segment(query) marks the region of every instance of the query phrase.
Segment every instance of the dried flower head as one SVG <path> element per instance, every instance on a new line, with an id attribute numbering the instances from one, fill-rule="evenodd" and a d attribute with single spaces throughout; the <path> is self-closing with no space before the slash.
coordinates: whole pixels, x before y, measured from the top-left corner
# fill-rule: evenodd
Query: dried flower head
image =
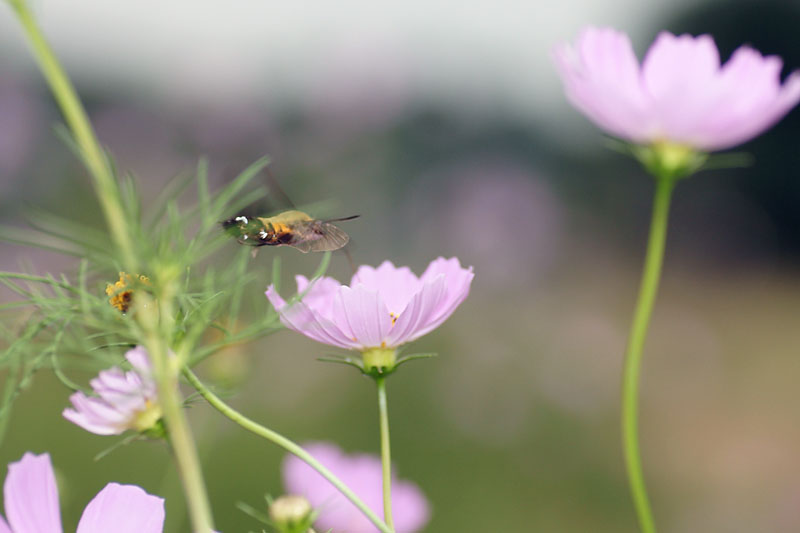
<path id="1" fill-rule="evenodd" d="M 128 311 L 133 301 L 134 290 L 137 286 L 144 285 L 150 285 L 150 280 L 147 276 L 127 274 L 124 272 L 120 272 L 118 281 L 113 284 L 108 283 L 105 291 L 109 298 L 109 304 L 124 314 Z"/>

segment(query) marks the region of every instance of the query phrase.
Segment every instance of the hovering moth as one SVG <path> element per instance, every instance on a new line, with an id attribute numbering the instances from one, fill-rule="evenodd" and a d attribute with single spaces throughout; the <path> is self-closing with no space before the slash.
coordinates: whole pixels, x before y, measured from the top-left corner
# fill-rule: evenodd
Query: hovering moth
<path id="1" fill-rule="evenodd" d="M 316 219 L 301 211 L 295 210 L 290 210 L 271 217 L 252 217 L 240 215 L 221 223 L 226 232 L 235 237 L 240 244 L 257 247 L 262 246 L 290 246 L 303 253 L 314 252 L 334 251 L 344 247 L 349 241 L 349 235 L 333 223 L 357 218 L 359 215 L 327 220 Z"/>

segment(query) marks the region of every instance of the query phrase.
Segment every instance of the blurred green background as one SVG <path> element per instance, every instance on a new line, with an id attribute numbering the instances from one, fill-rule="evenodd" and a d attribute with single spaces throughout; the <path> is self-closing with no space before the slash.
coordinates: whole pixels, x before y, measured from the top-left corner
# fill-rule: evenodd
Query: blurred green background
<path id="1" fill-rule="evenodd" d="M 561 2 L 405 2 L 382 6 L 356 1 L 326 5 L 231 2 L 118 3 L 83 0 L 66 4 L 43 0 L 34 7 L 84 99 L 101 140 L 117 158 L 119 168 L 137 174 L 146 200 L 155 196 L 170 177 L 208 155 L 213 183 L 221 185 L 262 154 L 272 156 L 274 173 L 296 204 L 322 202 L 327 215 L 363 215 L 347 225 L 356 263 L 376 265 L 386 258 L 420 272 L 434 257 L 455 255 L 477 272 L 470 297 L 442 328 L 414 343 L 415 351 L 437 351 L 440 357 L 406 366 L 388 383 L 394 458 L 400 476 L 418 483 L 432 502 L 433 518 L 426 532 L 634 532 L 636 528 L 619 449 L 618 404 L 621 361 L 643 254 L 653 183 L 635 163 L 603 148 L 603 135 L 564 102 L 548 53 L 554 42 L 573 39 L 583 24 L 611 24 L 630 33 L 640 56 L 659 30 L 713 34 L 725 59 L 742 42 L 784 58 L 787 72 L 800 66 L 800 6 L 789 2 Z M 800 532 L 800 368 L 798 326 L 800 235 L 800 112 L 795 111 L 773 130 L 743 148 L 757 161 L 751 168 L 702 173 L 679 185 L 674 201 L 664 277 L 646 350 L 641 404 L 643 460 L 657 520 L 663 532 Z M 237 383 L 231 402 L 244 413 L 298 440 L 332 440 L 348 451 L 378 451 L 375 387 L 352 370 L 315 361 L 327 348 L 285 331 L 215 356 L 200 369 L 207 381 Z M 29 204 L 98 225 L 103 222 L 85 174 L 50 128 L 60 119 L 7 8 L 1 6 L 0 28 L 0 223 L 23 226 Z M 69 392 L 46 371 L 17 400 L 0 454 L 1 466 L 29 451 L 50 452 L 59 475 L 63 515 L 69 531 L 88 500 L 108 481 L 134 483 L 167 498 L 167 531 L 187 531 L 179 483 L 166 449 L 160 443 L 136 443 L 93 463 L 92 457 L 116 440 L 94 436 L 60 418 Z M 190 410 L 220 531 L 258 531 L 258 523 L 234 507 L 238 501 L 259 507 L 265 493 L 279 495 L 281 450 L 238 429 L 199 401 Z M 319 258 L 270 248 L 253 259 L 252 314 L 264 313 L 272 256 L 282 256 L 286 288 L 294 273 L 313 273 Z M 75 269 L 71 259 L 0 243 L 0 269 L 58 272 Z M 329 273 L 349 280 L 348 261 L 336 254 Z M 91 375 L 69 374 L 83 384 Z M 223 254 L 237 253 L 233 241 Z"/>

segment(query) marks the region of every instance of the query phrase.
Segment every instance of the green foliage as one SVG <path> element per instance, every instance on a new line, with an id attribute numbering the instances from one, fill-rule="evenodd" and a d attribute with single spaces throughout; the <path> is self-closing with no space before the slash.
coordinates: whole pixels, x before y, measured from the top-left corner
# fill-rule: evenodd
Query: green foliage
<path id="1" fill-rule="evenodd" d="M 124 262 L 107 232 L 40 210 L 30 210 L 28 228 L 0 227 L 0 239 L 79 259 L 68 273 L 38 275 L 22 272 L 0 272 L 0 283 L 17 297 L 0 308 L 0 369 L 7 371 L 0 398 L 0 440 L 15 398 L 29 385 L 36 371 L 49 367 L 66 387 L 75 390 L 81 388 L 68 376 L 71 370 L 93 371 L 122 363 L 124 350 L 143 342 L 143 329 L 136 316 L 143 305 L 158 305 L 161 300 L 174 302 L 174 320 L 160 321 L 171 329 L 165 333 L 171 348 L 185 354 L 190 366 L 233 344 L 250 342 L 280 328 L 276 313 L 264 313 L 242 326 L 239 319 L 245 297 L 252 292 L 255 278 L 247 269 L 251 259 L 250 250 L 238 246 L 220 229 L 219 222 L 266 195 L 265 188 L 252 186 L 253 180 L 269 162 L 265 157 L 251 164 L 219 191 L 209 191 L 207 162 L 201 159 L 195 171 L 174 178 L 145 212 L 135 182 L 129 175 L 119 179 L 123 207 L 140 271 L 128 273 L 119 281 L 127 286 L 119 286 L 109 295 L 105 291 L 120 278 Z M 126 291 L 130 299 L 124 311 L 111 305 L 109 298 Z M 331 257 L 326 253 L 316 275 L 322 275 Z M 227 246 L 225 254 L 218 253 Z"/>

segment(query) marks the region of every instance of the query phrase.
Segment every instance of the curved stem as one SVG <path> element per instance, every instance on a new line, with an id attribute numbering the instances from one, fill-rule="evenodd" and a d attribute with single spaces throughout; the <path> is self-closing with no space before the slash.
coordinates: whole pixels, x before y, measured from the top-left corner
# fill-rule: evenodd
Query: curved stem
<path id="1" fill-rule="evenodd" d="M 625 358 L 622 391 L 622 436 L 624 457 L 631 491 L 642 533 L 655 533 L 656 529 L 646 489 L 641 462 L 638 439 L 638 399 L 641 363 L 644 344 L 659 284 L 665 246 L 670 201 L 675 182 L 674 178 L 667 176 L 655 178 L 657 182 L 647 249 L 640 289 L 629 337 Z"/>
<path id="2" fill-rule="evenodd" d="M 393 529 L 387 526 L 357 495 L 329 470 L 300 446 L 282 435 L 251 420 L 229 406 L 206 387 L 188 367 L 183 367 L 183 374 L 188 381 L 209 404 L 231 420 L 245 429 L 272 442 L 298 457 L 314 469 L 332 484 L 351 502 L 383 533 L 393 533 Z"/>
<path id="3" fill-rule="evenodd" d="M 375 378 L 378 391 L 378 396 L 380 427 L 381 453 L 383 484 L 383 495 L 384 517 L 388 526 L 394 531 L 392 512 L 391 487 L 391 461 L 390 442 L 387 401 L 386 388 L 386 376 Z"/>
<path id="4" fill-rule="evenodd" d="M 117 185 L 110 167 L 89 120 L 72 84 L 40 30 L 25 0 L 9 0 L 10 5 L 20 21 L 41 71 L 46 79 L 72 133 L 86 165 L 94 179 L 96 191 L 113 238 L 122 253 L 126 269 L 137 272 L 135 256 Z"/>

